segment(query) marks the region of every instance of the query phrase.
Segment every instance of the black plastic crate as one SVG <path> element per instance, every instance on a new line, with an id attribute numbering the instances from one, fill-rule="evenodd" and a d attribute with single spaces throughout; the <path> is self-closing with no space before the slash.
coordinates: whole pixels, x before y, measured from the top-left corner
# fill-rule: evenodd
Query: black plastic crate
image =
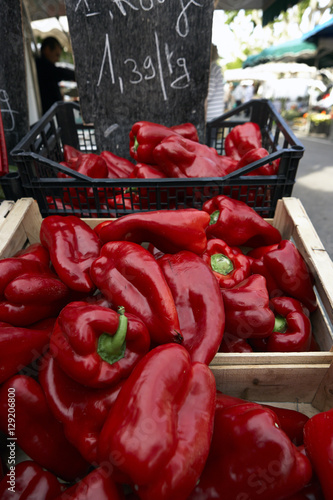
<path id="1" fill-rule="evenodd" d="M 93 152 L 98 154 L 95 138 L 94 127 L 82 123 L 79 106 L 75 103 L 55 103 L 11 153 L 20 173 L 21 182 L 25 195 L 36 199 L 43 217 L 54 214 L 72 214 L 82 217 L 110 218 L 139 211 L 186 208 L 191 207 L 200 209 L 205 201 L 218 194 L 224 194 L 247 203 L 264 217 L 273 217 L 278 199 L 291 196 L 299 162 L 304 152 L 304 148 L 268 100 L 253 100 L 223 115 L 219 118 L 207 124 L 206 137 L 206 144 L 216 148 L 219 154 L 224 154 L 224 141 L 226 136 L 233 127 L 246 121 L 253 121 L 259 125 L 262 133 L 263 145 L 269 152 L 268 156 L 222 178 L 164 179 L 93 179 L 73 171 L 59 164 L 63 159 L 63 145 L 70 145 L 83 152 Z M 245 176 L 252 171 L 279 158 L 280 162 L 278 175 L 270 176 Z M 58 178 L 61 172 L 71 176 L 71 178 Z"/>

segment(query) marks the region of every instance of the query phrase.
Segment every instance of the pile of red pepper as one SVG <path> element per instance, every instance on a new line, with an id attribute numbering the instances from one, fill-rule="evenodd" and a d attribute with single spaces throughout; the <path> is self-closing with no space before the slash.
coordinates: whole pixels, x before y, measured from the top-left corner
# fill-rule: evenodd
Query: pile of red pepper
<path id="1" fill-rule="evenodd" d="M 233 398 L 218 391 L 209 364 L 218 351 L 260 350 L 269 351 L 300 351 L 314 348 L 309 314 L 317 308 L 310 272 L 293 242 L 282 240 L 280 232 L 242 202 L 218 195 L 205 204 L 202 210 L 192 209 L 157 211 L 127 215 L 116 220 L 101 222 L 93 229 L 76 216 L 50 216 L 42 220 L 40 242 L 0 262 L 0 357 L 0 428 L 11 445 L 19 446 L 30 459 L 13 466 L 8 459 L 6 474 L 0 482 L 0 499 L 40 500 L 91 499 L 200 500 L 216 498 L 232 500 L 270 500 L 329 499 L 332 491 L 332 468 L 333 410 L 310 419 L 301 413 Z M 15 486 L 15 497 L 10 489 L 12 482 Z"/>
<path id="2" fill-rule="evenodd" d="M 248 122 L 234 127 L 225 138 L 225 155 L 219 155 L 216 149 L 200 143 L 196 127 L 190 123 L 169 127 L 151 122 L 141 121 L 135 123 L 130 132 L 130 152 L 133 162 L 118 156 L 109 151 L 103 151 L 99 154 L 91 153 L 83 153 L 68 145 L 64 145 L 64 161 L 60 164 L 94 179 L 129 179 L 196 178 L 210 178 L 223 177 L 269 155 L 268 151 L 262 147 L 262 138 L 259 125 L 253 122 Z M 156 194 L 154 190 L 148 193 L 146 188 L 124 190 L 120 188 L 98 188 L 99 206 L 113 210 L 117 208 L 133 209 L 154 208 L 156 204 Z M 97 207 L 92 188 L 70 188 L 64 191 L 63 200 L 55 200 L 52 196 L 48 201 L 51 208 L 57 203 L 61 209 L 65 204 L 69 210 L 72 205 L 77 208 L 87 208 L 92 211 Z M 274 160 L 246 174 L 252 176 L 277 175 L 280 160 Z M 242 193 L 247 195 L 248 203 L 260 202 L 256 187 L 242 186 Z M 168 202 L 168 208 L 172 208 L 172 188 L 160 193 L 161 201 Z M 70 175 L 59 172 L 58 177 L 70 177 Z M 230 194 L 226 186 L 224 194 Z"/>

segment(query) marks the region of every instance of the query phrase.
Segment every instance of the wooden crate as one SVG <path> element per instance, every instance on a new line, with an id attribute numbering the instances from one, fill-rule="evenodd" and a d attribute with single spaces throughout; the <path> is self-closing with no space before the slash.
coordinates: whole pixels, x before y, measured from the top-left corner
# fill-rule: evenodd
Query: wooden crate
<path id="1" fill-rule="evenodd" d="M 225 393 L 249 400 L 287 404 L 291 407 L 306 406 L 309 413 L 333 406 L 333 378 L 331 365 L 333 360 L 333 264 L 305 211 L 300 201 L 295 198 L 284 198 L 278 202 L 274 218 L 268 221 L 279 229 L 284 239 L 292 239 L 306 261 L 314 277 L 315 287 L 319 302 L 319 308 L 311 317 L 315 337 L 321 350 L 317 352 L 294 353 L 218 353 L 210 365 L 216 379 L 218 388 Z M 42 219 L 37 203 L 32 198 L 23 198 L 15 202 L 3 202 L 0 207 L 0 258 L 9 257 L 25 246 L 39 241 L 39 232 Z M 83 219 L 93 228 L 105 219 L 89 219 Z"/>
<path id="2" fill-rule="evenodd" d="M 310 417 L 320 412 L 333 408 L 333 335 L 332 331 L 333 301 L 333 265 L 298 199 L 286 198 L 279 201 L 274 219 L 269 221 L 281 231 L 283 238 L 291 238 L 299 249 L 313 273 L 320 306 L 312 318 L 314 334 L 322 350 L 318 352 L 294 353 L 256 353 L 240 354 L 222 353 L 216 355 L 210 366 L 216 380 L 217 388 L 226 394 L 257 402 L 264 402 L 276 406 L 297 410 Z M 42 219 L 37 203 L 31 197 L 13 202 L 7 201 L 0 204 L 0 258 L 10 257 L 25 246 L 39 241 L 39 232 Z M 4 464 L 8 459 L 7 436 L 0 432 L 0 458 Z M 17 445 L 15 459 L 17 463 L 30 458 Z M 92 227 L 103 221 L 100 219 L 84 219 Z"/>

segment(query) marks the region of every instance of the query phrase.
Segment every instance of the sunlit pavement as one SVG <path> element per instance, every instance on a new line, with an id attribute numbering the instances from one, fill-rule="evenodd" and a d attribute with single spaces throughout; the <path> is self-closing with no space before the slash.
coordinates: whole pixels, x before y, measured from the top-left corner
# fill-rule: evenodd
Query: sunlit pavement
<path id="1" fill-rule="evenodd" d="M 296 197 L 300 199 L 326 250 L 333 261 L 333 139 L 309 135 L 296 131 L 295 134 L 305 147 L 304 155 L 300 161 L 292 196 Z"/>

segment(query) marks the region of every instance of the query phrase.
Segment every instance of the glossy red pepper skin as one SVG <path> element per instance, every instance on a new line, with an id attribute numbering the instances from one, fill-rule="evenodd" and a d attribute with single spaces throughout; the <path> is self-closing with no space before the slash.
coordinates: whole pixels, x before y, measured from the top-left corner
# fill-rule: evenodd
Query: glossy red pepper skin
<path id="1" fill-rule="evenodd" d="M 154 164 L 169 178 L 221 177 L 225 174 L 220 157 L 215 149 L 203 144 L 175 135 L 163 139 L 155 148 L 153 152 Z"/>
<path id="2" fill-rule="evenodd" d="M 73 164 L 76 164 L 77 160 L 83 153 L 77 149 L 69 145 L 64 144 L 63 148 L 64 160 L 68 165 L 71 168 L 73 168 Z"/>
<path id="3" fill-rule="evenodd" d="M 262 274 L 266 279 L 270 297 L 274 297 L 284 295 L 292 297 L 302 302 L 307 309 L 312 312 L 317 308 L 317 301 L 313 286 L 313 280 L 307 265 L 299 251 L 292 241 L 283 239 L 276 247 L 268 247 L 268 249 L 263 248 L 261 252 L 259 247 L 256 253 L 250 252 L 248 255 L 253 258 L 251 265 L 252 272 Z"/>
<path id="4" fill-rule="evenodd" d="M 309 417 L 301 412 L 294 410 L 286 408 L 273 406 L 272 405 L 262 404 L 262 406 L 271 409 L 278 417 L 281 429 L 285 432 L 293 443 L 294 444 L 299 447 L 303 445 L 304 438 L 303 433 L 304 427 L 309 419 Z"/>
<path id="5" fill-rule="evenodd" d="M 39 464 L 31 460 L 27 460 L 15 464 L 15 478 L 12 486 L 10 481 L 11 477 L 9 473 L 0 481 L 0 498 L 3 500 L 32 500 L 34 499 L 53 500 L 61 494 L 66 487 L 58 481 L 57 477 L 48 471 L 44 470 Z"/>
<path id="6" fill-rule="evenodd" d="M 14 257 L 31 261 L 35 261 L 41 265 L 41 268 L 45 268 L 46 271 L 50 271 L 50 258 L 48 250 L 44 246 L 39 243 L 34 243 L 36 244 L 31 244 L 27 247 L 17 252 Z"/>
<path id="7" fill-rule="evenodd" d="M 290 440 L 288 436 L 280 429 L 279 422 L 274 412 L 257 404 L 247 402 L 216 409 L 214 424 L 214 432 L 209 456 L 197 487 L 187 499 L 192 500 L 200 500 L 216 498 L 225 498 L 226 491 L 230 500 L 242 499 L 251 500 L 282 500 L 301 490 L 311 479 L 312 469 L 309 461 Z"/>
<path id="8" fill-rule="evenodd" d="M 69 296 L 69 288 L 47 267 L 43 261 L 28 258 L 24 257 L 13 257 L 0 260 L 0 320 L 9 323 L 14 326 L 26 327 L 40 320 L 57 315 Z"/>
<path id="9" fill-rule="evenodd" d="M 275 317 L 273 312 L 269 306 L 269 298 L 264 278 L 259 275 L 252 275 L 231 289 L 221 289 L 223 299 L 225 308 L 226 320 L 225 331 L 232 335 L 243 339 L 268 337 L 272 333 L 275 322 Z"/>
<path id="10" fill-rule="evenodd" d="M 92 262 L 99 256 L 101 244 L 96 234 L 86 223 L 76 216 L 68 216 L 64 217 L 56 215 L 46 217 L 42 222 L 40 232 L 40 242 L 48 249 L 53 267 L 60 278 L 68 287 L 74 290 L 89 293 L 95 289 L 94 285 L 90 277 L 90 267 Z"/>
<path id="11" fill-rule="evenodd" d="M 262 147 L 262 138 L 260 129 L 259 125 L 253 122 L 249 122 L 235 126 L 230 132 L 229 132 L 225 139 L 224 148 L 225 146 L 225 152 L 227 156 L 230 156 L 238 161 L 250 150 L 257 149 Z"/>
<path id="12" fill-rule="evenodd" d="M 332 472 L 333 454 L 333 409 L 316 414 L 304 425 L 304 443 L 306 452 L 313 466 L 315 472 L 319 480 L 324 496 L 325 500 L 329 500 L 332 496 L 333 486 L 333 476 Z"/>
<path id="13" fill-rule="evenodd" d="M 15 432 L 16 442 L 27 455 L 41 466 L 64 480 L 71 481 L 83 476 L 87 472 L 89 464 L 85 461 L 76 448 L 66 439 L 62 425 L 53 415 L 48 405 L 42 389 L 38 382 L 30 376 L 16 375 L 5 382 L 0 389 L 0 428 L 6 434 L 8 430 L 8 390 L 15 391 Z"/>
<path id="14" fill-rule="evenodd" d="M 250 150 L 242 156 L 238 163 L 237 168 L 240 169 L 245 166 L 260 160 L 268 156 L 269 156 L 269 152 L 264 148 L 258 148 Z M 278 164 L 272 162 L 259 167 L 258 168 L 247 173 L 246 175 L 251 176 L 256 175 L 260 176 L 261 175 L 268 175 L 266 176 L 276 175 L 278 170 Z"/>
<path id="15" fill-rule="evenodd" d="M 157 248 L 165 253 L 176 253 L 182 250 L 187 250 L 195 253 L 200 254 L 206 249 L 207 241 L 205 230 L 209 223 L 209 217 L 207 213 L 196 209 L 180 209 L 178 210 L 165 210 L 153 211 L 142 213 L 126 215 L 108 224 L 102 224 L 101 228 L 94 229 L 98 232 L 100 238 L 103 243 L 110 241 L 129 241 L 137 243 L 147 242 L 151 243 Z"/>
<path id="16" fill-rule="evenodd" d="M 150 252 L 136 243 L 120 241 L 106 243 L 102 248 L 100 257 L 93 262 L 90 269 L 91 277 L 96 286 L 115 307 L 125 307 L 126 312 L 133 314 L 143 321 L 146 325 L 153 343 L 158 344 L 173 342 L 181 342 L 182 338 L 176 306 L 170 289 L 158 264 Z"/>
<path id="17" fill-rule="evenodd" d="M 310 350 L 312 335 L 312 329 L 311 322 L 307 313 L 302 305 L 298 300 L 288 297 L 277 297 L 270 300 L 270 305 L 277 319 L 274 329 L 270 336 L 264 339 L 253 340 L 254 346 L 264 351 L 271 352 L 305 352 Z"/>
<path id="18" fill-rule="evenodd" d="M 91 472 L 77 483 L 68 488 L 61 494 L 53 500 L 126 500 L 110 476 L 109 472 L 101 467 L 98 467 Z"/>
<path id="19" fill-rule="evenodd" d="M 156 146 L 165 138 L 170 136 L 179 135 L 198 142 L 198 134 L 195 126 L 191 123 L 187 123 L 172 127 L 168 127 L 151 122 L 141 121 L 133 125 L 129 135 L 130 141 L 130 154 L 137 162 L 150 164 L 154 165 L 154 161 L 153 152 Z"/>
<path id="20" fill-rule="evenodd" d="M 250 260 L 236 247 L 230 247 L 225 241 L 215 238 L 208 241 L 206 250 L 202 255 L 203 259 L 212 270 L 221 288 L 231 288 L 245 279 L 250 276 L 251 272 Z"/>
<path id="21" fill-rule="evenodd" d="M 225 323 L 224 305 L 218 285 L 211 270 L 199 256 L 191 252 L 183 251 L 176 254 L 166 254 L 157 261 L 161 268 L 172 293 L 177 310 L 182 334 L 184 339 L 182 344 L 190 353 L 192 362 L 196 361 L 209 364 L 217 352 L 223 336 Z"/>
<path id="22" fill-rule="evenodd" d="M 124 158 L 120 157 L 109 151 L 103 151 L 100 153 L 100 157 L 103 158 L 106 163 L 108 171 L 108 178 L 130 178 L 135 166 L 132 162 Z"/>
<path id="23" fill-rule="evenodd" d="M 0 384 L 6 380 L 14 375 L 23 368 L 37 359 L 48 347 L 50 338 L 55 322 L 55 318 L 44 320 L 34 324 L 29 328 L 15 327 L 6 323 L 0 323 Z"/>
<path id="24" fill-rule="evenodd" d="M 108 177 L 108 170 L 106 162 L 102 156 L 92 153 L 84 153 L 79 156 L 74 166 L 74 170 L 78 172 L 91 178 L 95 178 L 100 179 Z"/>
<path id="25" fill-rule="evenodd" d="M 226 331 L 223 337 L 222 342 L 219 348 L 219 352 L 232 353 L 232 352 L 247 353 L 253 352 L 253 348 L 250 345 L 247 340 L 235 336 L 227 332 Z"/>
<path id="26" fill-rule="evenodd" d="M 56 419 L 63 424 L 64 432 L 68 440 L 78 449 L 81 454 L 90 464 L 97 464 L 97 445 L 100 432 L 109 412 L 117 397 L 122 386 L 123 381 L 110 388 L 100 389 L 95 389 L 84 386 L 76 382 L 61 369 L 54 358 L 48 355 L 44 357 L 39 374 L 39 381 L 44 391 L 49 406 Z"/>
<path id="27" fill-rule="evenodd" d="M 108 387 L 116 384 L 121 380 L 127 377 L 139 360 L 148 352 L 150 345 L 150 337 L 146 326 L 140 319 L 125 311 L 117 312 L 106 307 L 80 302 L 72 302 L 64 307 L 57 318 L 50 341 L 50 353 L 56 358 L 59 365 L 69 376 L 78 382 L 89 387 L 97 388 Z"/>
<path id="28" fill-rule="evenodd" d="M 101 432 L 99 443 L 99 455 L 101 461 L 112 460 L 112 452 L 116 449 L 121 458 L 117 466 L 129 479 L 142 500 L 146 500 L 154 498 L 176 500 L 185 499 L 196 484 L 207 458 L 212 434 L 215 406 L 215 380 L 208 366 L 202 363 L 192 363 L 188 352 L 183 346 L 170 344 L 157 347 L 149 352 L 140 362 L 126 381 L 117 399 Z"/>
<path id="29" fill-rule="evenodd" d="M 207 201 L 203 205 L 203 210 L 210 214 L 211 218 L 210 224 L 206 229 L 207 239 L 218 238 L 224 240 L 229 246 L 241 246 L 254 247 L 279 243 L 281 240 L 281 235 L 279 231 L 265 220 L 253 209 L 240 200 L 236 200 L 223 195 L 219 195 Z"/>

